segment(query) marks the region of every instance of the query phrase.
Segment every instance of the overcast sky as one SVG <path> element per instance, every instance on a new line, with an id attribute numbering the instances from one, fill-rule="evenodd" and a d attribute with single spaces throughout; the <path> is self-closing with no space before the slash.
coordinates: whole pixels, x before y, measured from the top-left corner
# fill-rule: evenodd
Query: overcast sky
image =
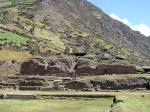
<path id="1" fill-rule="evenodd" d="M 96 5 L 98 7 L 102 9 L 102 10 L 113 18 L 117 19 L 117 20 L 121 21 L 129 26 L 134 30 L 140 31 L 143 34 L 147 36 L 150 36 L 150 0 L 87 0 L 89 1 Z"/>

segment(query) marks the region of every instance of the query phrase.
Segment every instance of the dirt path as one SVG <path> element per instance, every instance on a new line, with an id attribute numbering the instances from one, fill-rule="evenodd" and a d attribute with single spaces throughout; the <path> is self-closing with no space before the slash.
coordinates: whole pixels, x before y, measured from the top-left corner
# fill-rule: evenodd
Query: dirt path
<path id="1" fill-rule="evenodd" d="M 46 91 L 48 92 L 42 91 L 15 91 L 11 90 L 13 91 L 9 90 L 11 91 L 0 91 L 0 94 L 3 95 L 8 96 L 8 98 L 11 97 L 9 98 L 13 97 L 15 98 L 16 96 L 21 98 L 22 97 L 24 98 L 25 96 L 29 96 L 33 98 L 36 96 L 53 97 L 67 97 L 65 98 L 70 97 L 80 97 L 95 98 L 103 98 L 112 97 L 126 95 L 150 95 L 150 91 L 130 91 L 114 92 L 109 91 L 111 92 L 72 92 L 74 91 L 68 92 L 50 92 Z"/>

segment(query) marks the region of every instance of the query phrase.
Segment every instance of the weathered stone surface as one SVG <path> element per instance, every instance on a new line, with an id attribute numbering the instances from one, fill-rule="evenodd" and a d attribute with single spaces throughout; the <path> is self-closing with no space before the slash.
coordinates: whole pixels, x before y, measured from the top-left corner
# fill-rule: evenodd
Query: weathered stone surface
<path id="1" fill-rule="evenodd" d="M 35 77 L 24 77 L 26 78 L 22 78 L 19 82 L 19 86 L 44 86 L 48 85 L 48 83 L 45 78 Z"/>
<path id="2" fill-rule="evenodd" d="M 146 84 L 148 83 L 149 79 L 144 78 L 140 77 L 141 78 L 136 78 L 122 79 L 108 80 L 99 80 L 101 81 L 95 80 L 91 81 L 91 82 L 95 88 L 98 84 L 99 85 L 101 89 L 106 89 L 115 90 L 119 90 L 130 89 L 128 90 L 132 89 L 141 88 L 145 88 L 146 90 Z"/>
<path id="3" fill-rule="evenodd" d="M 98 65 L 96 69 L 97 74 L 96 72 L 96 74 L 99 75 L 110 74 L 108 75 L 115 74 L 135 74 L 136 72 L 136 68 L 132 66 L 118 65 Z"/>
<path id="4" fill-rule="evenodd" d="M 74 72 L 78 75 L 76 76 L 91 76 L 97 74 L 95 73 L 96 71 L 97 63 L 93 60 L 85 58 L 81 58 L 77 60 L 77 64 L 75 68 L 75 71 L 77 72 Z"/>
<path id="5" fill-rule="evenodd" d="M 47 74 L 52 75 L 57 74 L 59 76 L 66 76 L 64 77 L 68 76 L 72 76 L 74 72 L 74 68 L 76 65 L 76 59 L 70 56 L 71 57 L 67 56 L 63 56 L 65 57 L 49 57 L 47 60 L 48 64 L 46 72 Z"/>
<path id="6" fill-rule="evenodd" d="M 45 62 L 44 61 L 44 60 L 36 58 L 37 59 L 30 59 L 23 63 L 22 63 L 20 71 L 21 74 L 26 75 L 44 75 L 46 72 L 46 67 L 47 67 Z"/>
<path id="7" fill-rule="evenodd" d="M 20 73 L 24 75 L 50 75 L 67 76 L 72 76 L 72 75 L 74 72 L 74 68 L 76 64 L 76 62 L 74 58 L 72 57 L 62 57 L 52 56 L 44 60 L 40 59 L 32 59 L 28 60 L 21 65 L 21 68 Z"/>
<path id="8" fill-rule="evenodd" d="M 21 65 L 21 68 L 20 73 L 24 75 L 53 75 L 62 77 L 66 77 L 71 76 L 69 77 L 76 76 L 88 76 L 99 75 L 110 74 L 108 75 L 115 74 L 134 74 L 137 72 L 135 67 L 133 66 L 121 65 L 117 64 L 113 65 L 107 65 L 101 64 L 101 65 L 97 63 L 96 62 L 94 59 L 82 58 L 70 56 L 51 56 L 44 60 L 42 59 L 32 59 L 28 60 Z"/>
<path id="9" fill-rule="evenodd" d="M 81 90 L 90 90 L 91 88 L 94 89 L 94 87 L 96 91 L 103 90 L 125 90 L 142 89 L 149 90 L 150 88 L 150 79 L 145 77 L 135 77 L 131 78 L 125 77 L 120 79 L 116 78 L 112 79 L 103 78 L 103 79 L 97 77 L 93 79 L 90 79 L 92 78 L 82 80 L 82 78 L 81 78 L 74 80 L 73 79 L 69 81 L 60 83 L 61 85 L 55 83 L 59 81 L 60 81 L 58 77 L 55 79 L 54 77 L 48 76 L 12 76 L 10 77 L 1 77 L 0 82 L 0 89 L 7 89 L 9 88 L 17 90 L 17 89 L 22 90 L 44 90 L 45 88 L 45 92 L 47 90 L 53 90 L 57 88 L 57 90 L 65 86 L 66 89 Z M 117 75 L 116 76 L 117 78 Z"/>
<path id="10" fill-rule="evenodd" d="M 69 89 L 79 90 L 90 89 L 91 88 L 91 84 L 89 82 L 77 81 L 72 81 L 68 83 L 66 83 L 65 87 Z"/>
<path id="11" fill-rule="evenodd" d="M 76 71 L 77 76 L 90 76 L 95 75 L 96 69 L 96 67 L 94 66 L 86 65 L 82 65 L 78 67 Z"/>
<path id="12" fill-rule="evenodd" d="M 101 57 L 102 60 L 108 60 L 112 58 L 112 56 L 110 54 L 106 53 L 104 53 Z"/>
<path id="13" fill-rule="evenodd" d="M 15 61 L 16 60 L 11 60 L 13 61 L 0 61 L 0 76 L 6 76 L 15 75 L 20 73 L 20 68 L 21 64 L 20 63 Z"/>
<path id="14" fill-rule="evenodd" d="M 1 77 L 0 84 L 1 89 L 7 89 L 9 88 L 17 90 L 17 89 L 22 90 L 39 90 L 44 87 L 49 86 L 50 82 L 49 80 L 52 80 L 48 78 L 50 77 L 46 77 L 40 76 L 41 77 L 37 76 L 29 76 L 31 77 L 27 76 L 10 76 L 12 77 L 4 76 L 6 77 Z"/>

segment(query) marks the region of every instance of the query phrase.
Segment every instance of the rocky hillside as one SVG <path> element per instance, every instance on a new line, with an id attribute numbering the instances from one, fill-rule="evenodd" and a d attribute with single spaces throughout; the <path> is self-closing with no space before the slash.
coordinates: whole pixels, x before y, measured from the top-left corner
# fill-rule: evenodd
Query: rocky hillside
<path id="1" fill-rule="evenodd" d="M 139 65 L 150 65 L 150 38 L 146 37 L 138 32 L 131 30 L 129 27 L 118 21 L 113 19 L 107 15 L 100 9 L 96 7 L 90 3 L 86 0 L 0 0 L 0 46 L 1 50 L 0 59 L 2 54 L 7 52 L 18 52 L 25 51 L 26 55 L 22 55 L 23 57 L 19 57 L 16 59 L 25 59 L 27 54 L 28 57 L 41 56 L 48 56 L 53 54 L 66 53 L 87 53 L 99 56 L 98 62 L 105 63 L 111 63 L 117 60 L 123 60 Z M 7 60 L 12 59 L 10 54 L 10 59 L 8 56 Z"/>

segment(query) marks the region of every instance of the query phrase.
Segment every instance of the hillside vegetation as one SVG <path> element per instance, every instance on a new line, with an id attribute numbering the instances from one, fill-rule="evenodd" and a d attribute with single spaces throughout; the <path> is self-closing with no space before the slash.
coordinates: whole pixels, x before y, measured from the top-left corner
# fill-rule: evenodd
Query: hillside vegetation
<path id="1" fill-rule="evenodd" d="M 100 9 L 96 7 L 90 3 L 86 0 L 24 0 L 0 0 L 0 48 L 6 50 L 22 51 L 26 51 L 33 55 L 48 56 L 53 54 L 70 53 L 88 53 L 92 54 L 101 55 L 109 54 L 114 60 L 117 58 L 128 61 L 129 63 L 133 63 L 139 65 L 149 65 L 150 55 L 150 40 L 146 37 L 138 32 L 132 31 L 129 27 L 118 21 L 111 18 L 107 15 Z"/>

